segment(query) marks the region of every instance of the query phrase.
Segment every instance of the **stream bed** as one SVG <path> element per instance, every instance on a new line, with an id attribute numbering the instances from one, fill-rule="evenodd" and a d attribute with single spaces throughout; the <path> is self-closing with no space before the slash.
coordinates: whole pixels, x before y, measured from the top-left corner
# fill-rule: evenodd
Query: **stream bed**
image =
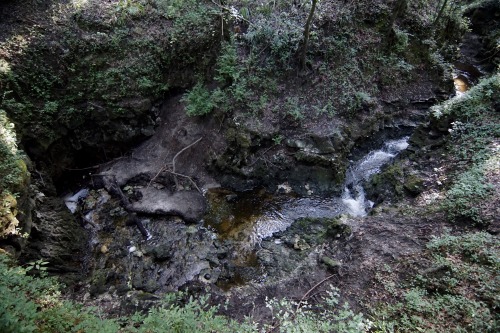
<path id="1" fill-rule="evenodd" d="M 280 184 L 275 194 L 263 189 L 237 193 L 219 187 L 205 191 L 208 209 L 202 220 L 196 223 L 186 223 L 176 215 L 131 212 L 129 208 L 134 206 L 134 202 L 127 204 L 110 188 L 96 188 L 82 189 L 65 197 L 66 205 L 79 219 L 89 235 L 88 250 L 84 260 L 85 275 L 89 277 L 87 297 L 104 293 L 122 295 L 139 291 L 155 294 L 173 291 L 189 283 L 196 281 L 217 286 L 224 290 L 252 282 L 259 283 L 284 276 L 302 265 L 317 265 L 317 258 L 311 257 L 313 249 L 325 239 L 326 235 L 340 239 L 350 232 L 334 218 L 344 214 L 359 216 L 367 215 L 373 204 L 365 198 L 363 184 L 407 146 L 408 136 L 395 140 L 385 141 L 381 147 L 352 162 L 346 174 L 343 193 L 339 196 L 321 197 L 313 194 L 303 197 L 294 194 L 287 183 Z M 133 200 L 136 195 L 150 191 L 157 193 L 165 190 L 138 184 L 122 187 L 127 197 Z"/>
<path id="2" fill-rule="evenodd" d="M 383 166 L 387 164 L 400 152 L 408 147 L 408 136 L 399 139 L 386 141 L 381 148 L 370 152 L 359 160 L 352 163 L 347 172 L 342 196 L 328 198 L 311 196 L 307 197 L 297 197 L 292 194 L 271 194 L 262 189 L 237 194 L 223 189 L 216 189 L 208 191 L 206 195 L 209 202 L 209 211 L 206 215 L 204 221 L 205 225 L 223 239 L 228 239 L 235 244 L 237 254 L 234 259 L 241 265 L 255 265 L 254 252 L 258 250 L 262 241 L 288 229 L 295 221 L 306 218 L 311 219 L 333 218 L 343 214 L 348 214 L 354 216 L 365 216 L 374 204 L 365 198 L 365 192 L 363 188 L 363 182 L 368 181 L 370 177 L 379 172 Z M 284 184 L 279 187 L 285 190 L 288 185 Z"/>

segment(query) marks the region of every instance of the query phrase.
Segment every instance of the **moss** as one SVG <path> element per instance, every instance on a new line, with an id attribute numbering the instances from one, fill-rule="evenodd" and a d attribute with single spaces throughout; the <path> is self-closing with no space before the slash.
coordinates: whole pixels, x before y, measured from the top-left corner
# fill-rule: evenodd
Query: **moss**
<path id="1" fill-rule="evenodd" d="M 0 238 L 6 237 L 8 235 L 16 233 L 16 229 L 19 223 L 16 217 L 17 213 L 17 202 L 15 198 L 10 194 L 6 193 L 0 196 Z"/>
<path id="2" fill-rule="evenodd" d="M 72 133 L 77 136 L 90 127 L 93 133 L 103 133 L 105 139 L 105 133 L 114 133 L 120 123 L 128 124 L 134 121 L 145 122 L 153 100 L 161 99 L 171 86 L 184 88 L 192 83 L 196 72 L 204 73 L 215 61 L 214 51 L 218 48 L 220 34 L 213 34 L 220 22 L 217 16 L 210 14 L 211 7 L 198 0 L 177 2 L 173 13 L 169 8 L 167 19 L 163 10 L 152 6 L 134 7 L 132 15 L 128 4 L 109 4 L 91 0 L 86 4 L 61 4 L 50 10 L 45 6 L 33 4 L 32 12 L 37 12 L 37 21 L 51 29 L 27 29 L 17 36 L 14 31 L 6 31 L 6 42 L 0 45 L 0 52 L 8 55 L 5 62 L 0 63 L 0 85 L 5 93 L 0 100 L 0 105 L 16 124 L 19 137 L 23 140 L 29 139 L 38 142 L 41 156 L 56 141 Z M 140 136 L 140 131 L 135 131 L 133 136 L 125 138 L 133 140 Z M 22 40 L 30 40 L 28 44 L 22 46 Z M 85 138 L 76 138 L 86 144 Z M 99 139 L 93 145 L 103 144 Z M 53 25 L 53 20 L 62 23 Z M 96 125 L 103 130 L 94 130 Z M 23 52 L 16 52 L 21 47 Z"/>
<path id="3" fill-rule="evenodd" d="M 416 196 L 416 195 L 420 194 L 423 190 L 424 180 L 419 177 L 415 175 L 410 175 L 408 176 L 407 176 L 403 185 L 404 189 L 410 193 L 411 194 Z"/>
<path id="4" fill-rule="evenodd" d="M 372 197 L 378 197 L 376 201 L 382 201 L 388 198 L 397 198 L 401 197 L 404 193 L 403 188 L 403 179 L 404 173 L 402 168 L 399 164 L 395 164 L 390 166 L 380 173 L 373 176 L 366 188 L 368 195 Z"/>
<path id="5" fill-rule="evenodd" d="M 325 167 L 335 167 L 336 165 L 336 161 L 329 157 L 304 151 L 299 151 L 294 155 L 297 161 L 302 162 L 309 164 L 317 165 Z"/>
<path id="6" fill-rule="evenodd" d="M 300 234 L 302 239 L 310 245 L 316 245 L 327 240 L 327 238 L 342 239 L 351 234 L 351 228 L 347 225 L 343 224 L 341 218 L 300 218 L 294 222 L 290 230 L 290 234 Z"/>

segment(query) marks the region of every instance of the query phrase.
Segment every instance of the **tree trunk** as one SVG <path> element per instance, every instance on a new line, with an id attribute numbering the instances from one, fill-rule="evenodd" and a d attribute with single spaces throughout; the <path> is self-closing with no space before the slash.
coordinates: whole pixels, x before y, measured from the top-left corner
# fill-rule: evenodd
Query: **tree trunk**
<path id="1" fill-rule="evenodd" d="M 309 39 L 311 25 L 313 19 L 316 6 L 318 0 L 312 0 L 312 5 L 306 23 L 304 30 L 304 39 L 303 46 L 300 59 L 300 65 L 302 69 L 306 69 L 306 58 Z"/>
<path id="2" fill-rule="evenodd" d="M 441 17 L 448 3 L 448 0 L 444 0 L 442 5 L 434 21 L 433 25 L 436 26 L 436 25 Z"/>

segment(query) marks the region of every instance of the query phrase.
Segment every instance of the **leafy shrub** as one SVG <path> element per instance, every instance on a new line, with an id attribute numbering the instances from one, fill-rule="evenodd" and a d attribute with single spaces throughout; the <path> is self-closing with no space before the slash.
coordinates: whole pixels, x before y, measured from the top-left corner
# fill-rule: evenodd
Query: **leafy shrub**
<path id="1" fill-rule="evenodd" d="M 304 118 L 303 111 L 303 104 L 298 97 L 287 97 L 285 101 L 285 103 L 284 107 L 286 111 L 287 114 L 291 116 L 295 120 L 301 120 Z"/>
<path id="2" fill-rule="evenodd" d="M 7 118 L 4 111 L 0 109 L 0 238 L 10 234 L 17 234 L 16 229 L 19 223 L 16 217 L 17 212 L 15 195 L 23 189 L 27 182 L 29 176 L 26 165 L 17 149 L 15 133 L 14 132 L 14 126 Z"/>
<path id="3" fill-rule="evenodd" d="M 218 308 L 208 305 L 208 296 L 194 297 L 184 300 L 185 296 L 181 293 L 169 294 L 147 313 L 112 319 L 103 319 L 94 313 L 97 309 L 83 307 L 74 303 L 61 300 L 58 283 L 53 279 L 44 277 L 40 278 L 28 276 L 25 268 L 15 266 L 5 254 L 0 254 L 0 331 L 5 333 L 44 332 L 54 333 L 67 332 L 90 333 L 98 332 L 109 333 L 121 332 L 126 333 L 146 333 L 165 332 L 188 333 L 196 332 L 205 333 L 261 332 L 273 328 L 264 322 L 258 325 L 249 317 L 241 323 L 218 314 Z M 338 290 L 332 289 L 319 307 L 313 308 L 304 302 L 300 308 L 293 302 L 285 300 L 268 300 L 267 305 L 273 316 L 273 323 L 279 323 L 280 332 L 366 332 L 371 325 L 360 314 L 356 314 L 349 309 L 348 305 L 338 306 Z"/>
<path id="4" fill-rule="evenodd" d="M 26 171 L 20 155 L 17 150 L 13 128 L 13 124 L 9 122 L 3 110 L 0 110 L 0 195 L 3 192 L 9 192 L 19 190 L 19 187 L 23 180 Z"/>
<path id="5" fill-rule="evenodd" d="M 0 254 L 0 331 L 5 333 L 44 332 L 56 333 L 65 332 L 96 332 L 117 333 L 120 327 L 112 320 L 102 320 L 88 311 L 69 302 L 62 302 L 58 284 L 53 278 L 35 278 L 26 274 L 26 269 L 16 266 L 8 258 L 5 254 Z"/>
<path id="6" fill-rule="evenodd" d="M 170 332 L 184 333 L 197 332 L 204 333 L 219 332 L 223 333 L 238 332 L 256 332 L 256 325 L 252 323 L 245 323 L 241 324 L 221 315 L 217 315 L 218 307 L 213 307 L 208 304 L 208 297 L 193 298 L 192 296 L 188 299 L 187 303 L 182 307 L 178 305 L 177 299 L 179 295 L 172 294 L 166 296 L 161 305 L 154 308 L 142 319 L 143 323 L 140 328 L 139 332 L 149 332 L 153 333 Z"/>
<path id="7" fill-rule="evenodd" d="M 343 333 L 355 333 L 368 332 L 371 327 L 371 322 L 364 319 L 361 314 L 355 314 L 349 307 L 347 303 L 339 305 L 339 291 L 335 287 L 327 291 L 327 296 L 323 298 L 324 302 L 316 307 L 311 306 L 307 302 L 298 304 L 285 300 L 269 300 L 266 306 L 273 312 L 273 318 L 276 323 L 273 328 L 279 328 L 281 332 L 297 333 L 301 332 L 305 333 L 309 332 L 326 333 L 330 332 Z"/>
<path id="8" fill-rule="evenodd" d="M 239 66 L 238 61 L 238 57 L 234 37 L 234 35 L 229 42 L 224 42 L 222 46 L 220 54 L 217 61 L 217 66 L 216 70 L 217 74 L 215 77 L 216 80 L 223 83 L 225 82 L 229 82 L 231 83 L 239 79 L 242 70 Z"/>
<path id="9" fill-rule="evenodd" d="M 53 8 L 39 1 L 29 2 L 33 12 L 37 12 L 39 23 L 51 29 L 27 29 L 21 34 L 6 32 L 6 39 L 0 46 L 0 53 L 8 55 L 0 63 L 0 84 L 3 89 L 0 95 L 0 108 L 5 110 L 18 127 L 18 135 L 34 138 L 45 147 L 61 137 L 61 128 L 75 128 L 85 126 L 85 121 L 96 116 L 100 119 L 122 118 L 132 111 L 136 116 L 147 111 L 133 101 L 148 101 L 160 99 L 171 85 L 184 86 L 189 77 L 181 73 L 207 68 L 215 59 L 213 50 L 217 48 L 219 17 L 213 14 L 213 5 L 209 2 L 198 0 L 120 0 L 111 3 L 91 0 L 87 1 L 72 1 Z M 107 122 L 99 123 L 106 129 Z M 24 49 L 22 53 L 15 52 L 20 48 Z M 61 24 L 53 24 L 52 18 Z"/>
<path id="10" fill-rule="evenodd" d="M 186 112 L 188 116 L 200 116 L 205 115 L 211 112 L 214 108 L 214 104 L 212 100 L 210 91 L 199 81 L 181 100 L 186 103 Z"/>
<path id="11" fill-rule="evenodd" d="M 266 16 L 266 15 L 255 18 L 244 37 L 248 44 L 253 47 L 261 58 L 258 60 L 262 63 L 266 63 L 271 67 L 278 69 L 290 69 L 295 55 L 299 48 L 303 35 L 303 29 L 301 20 L 291 16 L 286 12 L 279 11 Z"/>

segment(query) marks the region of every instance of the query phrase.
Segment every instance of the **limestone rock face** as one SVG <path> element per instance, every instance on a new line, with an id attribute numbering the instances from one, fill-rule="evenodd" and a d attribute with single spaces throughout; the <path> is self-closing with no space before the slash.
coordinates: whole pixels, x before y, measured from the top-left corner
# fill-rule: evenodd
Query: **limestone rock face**
<path id="1" fill-rule="evenodd" d="M 49 262 L 49 271 L 57 272 L 63 275 L 69 273 L 68 277 L 74 274 L 80 274 L 81 266 L 81 262 L 87 243 L 87 235 L 85 231 L 66 207 L 60 198 L 52 197 L 43 197 L 38 200 L 36 210 L 33 219 L 33 224 L 28 245 L 23 256 L 26 261 L 35 260 L 42 258 L 45 261 Z"/>

